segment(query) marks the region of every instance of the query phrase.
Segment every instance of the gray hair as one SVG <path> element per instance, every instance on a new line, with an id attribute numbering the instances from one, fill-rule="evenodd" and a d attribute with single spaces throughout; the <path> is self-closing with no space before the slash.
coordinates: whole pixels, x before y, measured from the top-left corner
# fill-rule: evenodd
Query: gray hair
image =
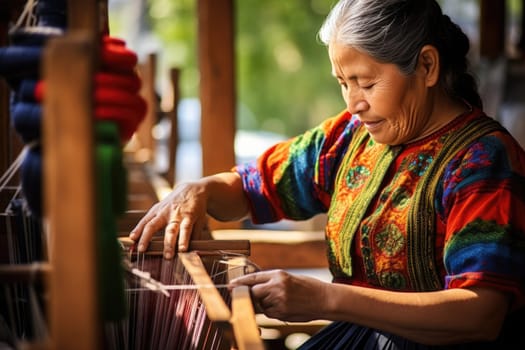
<path id="1" fill-rule="evenodd" d="M 468 38 L 457 25 L 452 22 L 448 16 L 444 15 L 438 3 L 434 0 L 340 0 L 333 8 L 326 19 L 319 32 L 319 39 L 326 45 L 335 42 L 344 45 L 350 46 L 367 54 L 381 62 L 396 64 L 405 75 L 414 73 L 421 48 L 425 45 L 433 45 L 439 50 L 441 67 L 440 78 L 440 83 L 451 97 L 464 100 L 475 106 L 481 107 L 481 100 L 477 91 L 477 85 L 472 75 L 467 72 L 468 66 L 467 54 L 470 47 Z"/>

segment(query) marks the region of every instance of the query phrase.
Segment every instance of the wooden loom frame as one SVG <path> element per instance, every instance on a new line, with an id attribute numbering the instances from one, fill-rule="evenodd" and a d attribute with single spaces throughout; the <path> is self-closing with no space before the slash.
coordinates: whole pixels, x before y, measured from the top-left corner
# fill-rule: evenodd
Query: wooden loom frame
<path id="1" fill-rule="evenodd" d="M 205 307 L 208 319 L 219 329 L 223 331 L 226 336 L 226 340 L 231 342 L 235 349 L 244 350 L 264 350 L 254 315 L 254 310 L 251 300 L 250 292 L 248 286 L 241 286 L 233 288 L 231 294 L 231 309 L 226 304 L 223 298 L 216 288 L 207 288 L 214 283 L 208 273 L 203 259 L 224 254 L 248 257 L 250 250 L 250 242 L 245 240 L 204 240 L 190 242 L 189 252 L 178 252 L 177 257 L 182 263 L 195 285 L 204 287 L 198 289 L 201 300 Z M 161 256 L 163 249 L 163 242 L 162 237 L 157 236 L 151 242 L 145 254 Z M 226 270 L 229 280 L 244 274 L 234 267 Z M 129 250 L 135 243 L 128 238 L 123 237 L 119 239 L 122 245 Z"/>
<path id="2" fill-rule="evenodd" d="M 68 33 L 62 37 L 51 40 L 44 50 L 42 71 L 47 84 L 43 123 L 43 146 L 45 150 L 44 174 L 45 226 L 50 238 L 50 262 L 41 266 L 17 266 L 10 269 L 2 276 L 27 278 L 34 273 L 43 273 L 48 281 L 50 296 L 49 310 L 50 337 L 37 344 L 26 344 L 23 348 L 64 349 L 98 349 L 102 343 L 101 322 L 98 311 L 96 268 L 94 179 L 92 81 L 98 55 L 98 34 L 107 14 L 106 1 L 82 1 L 68 0 Z M 262 349 L 260 338 L 252 338 L 246 329 L 250 329 L 252 335 L 256 333 L 255 318 L 251 321 L 254 327 L 248 328 L 251 318 L 243 318 L 251 302 L 246 288 L 236 288 L 233 292 L 233 310 L 239 310 L 239 304 L 243 312 L 226 313 L 222 311 L 217 313 L 234 328 L 238 349 Z M 194 272 L 204 278 L 206 271 L 199 268 L 192 253 L 188 253 Z"/>

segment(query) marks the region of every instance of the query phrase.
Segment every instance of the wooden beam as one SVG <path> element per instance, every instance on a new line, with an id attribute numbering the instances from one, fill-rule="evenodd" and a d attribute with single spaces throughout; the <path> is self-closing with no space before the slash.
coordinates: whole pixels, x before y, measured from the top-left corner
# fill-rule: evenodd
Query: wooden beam
<path id="1" fill-rule="evenodd" d="M 176 176 L 177 150 L 179 142 L 179 138 L 178 131 L 179 133 L 178 118 L 178 107 L 180 99 L 180 69 L 176 68 L 170 68 L 170 78 L 172 89 L 172 108 L 168 115 L 171 122 L 171 129 L 168 148 L 168 169 L 166 174 L 166 178 L 171 187 L 173 187 L 177 181 Z"/>
<path id="2" fill-rule="evenodd" d="M 201 123 L 201 138 L 203 162 L 203 175 L 208 175 L 227 170 L 235 163 L 234 146 L 234 139 L 236 126 L 235 115 L 236 98 L 235 94 L 234 55 L 234 9 L 233 0 L 198 0 L 198 38 L 200 77 Z"/>
<path id="3" fill-rule="evenodd" d="M 83 7 L 81 4 L 75 4 L 75 0 L 68 0 L 68 12 L 67 16 L 68 20 L 68 26 L 67 30 L 70 32 L 79 30 L 83 31 L 90 36 L 96 37 L 102 32 L 102 28 L 107 20 L 102 18 L 107 16 L 102 11 L 107 8 L 107 0 L 91 0 L 87 1 L 88 5 Z"/>
<path id="4" fill-rule="evenodd" d="M 43 59 L 44 75 L 47 86 L 44 107 L 43 129 L 44 149 L 44 205 L 51 243 L 50 261 L 53 268 L 50 280 L 51 303 L 50 312 L 51 341 L 54 349 L 101 349 L 101 333 L 99 311 L 96 260 L 96 231 L 93 126 L 92 85 L 94 54 L 92 37 L 78 33 L 51 40 L 45 50 Z M 71 77 L 75 77 L 75 83 L 71 85 Z"/>
<path id="5" fill-rule="evenodd" d="M 236 127 L 236 108 L 234 44 L 234 0 L 198 0 L 198 39 L 200 78 L 201 126 L 202 166 L 202 172 L 204 176 L 220 172 L 228 171 L 235 163 L 234 143 Z M 210 220 L 210 229 L 240 227 L 239 223 L 224 223 L 214 220 Z"/>
<path id="6" fill-rule="evenodd" d="M 494 59 L 505 55 L 505 25 L 506 1 L 481 0 L 480 5 L 480 55 L 485 58 Z"/>
<path id="7" fill-rule="evenodd" d="M 521 17 L 520 15 L 521 21 L 520 32 L 520 36 L 519 40 L 517 44 L 517 48 L 520 50 L 520 54 L 523 55 L 525 52 L 525 0 L 521 0 Z"/>
<path id="8" fill-rule="evenodd" d="M 207 311 L 207 315 L 212 322 L 216 322 L 225 326 L 228 325 L 231 317 L 231 312 L 224 300 L 216 288 L 214 288 L 214 283 L 208 274 L 199 256 L 193 252 L 189 252 L 185 253 L 178 253 L 178 257 L 191 277 L 194 284 L 201 287 L 197 290 Z"/>
<path id="9" fill-rule="evenodd" d="M 78 1 L 68 0 L 68 26 L 66 36 L 49 40 L 45 48 L 43 58 L 43 75 L 47 86 L 43 109 L 44 185 L 44 209 L 50 241 L 50 261 L 53 271 L 50 276 L 50 340 L 52 349 L 102 349 L 102 328 L 99 297 L 97 246 L 96 188 L 93 121 L 94 117 L 93 96 L 93 77 L 98 66 L 100 36 L 105 33 L 107 20 L 107 0 Z M 70 83 L 73 76 L 76 83 Z"/>
<path id="10" fill-rule="evenodd" d="M 239 286 L 232 289 L 232 318 L 231 322 L 233 326 L 237 348 L 240 350 L 264 350 L 265 348 L 261 339 L 254 315 L 255 311 L 252 302 L 250 290 L 248 286 Z"/>
<path id="11" fill-rule="evenodd" d="M 140 93 L 147 102 L 147 109 L 145 117 L 141 123 L 136 133 L 136 137 L 138 141 L 138 149 L 136 153 L 138 153 L 139 161 L 155 162 L 156 146 L 155 140 L 153 137 L 152 132 L 153 128 L 157 121 L 158 103 L 155 84 L 157 67 L 157 56 L 155 53 L 151 53 L 146 56 L 146 61 L 138 65 L 140 75 L 142 80 L 142 84 Z"/>

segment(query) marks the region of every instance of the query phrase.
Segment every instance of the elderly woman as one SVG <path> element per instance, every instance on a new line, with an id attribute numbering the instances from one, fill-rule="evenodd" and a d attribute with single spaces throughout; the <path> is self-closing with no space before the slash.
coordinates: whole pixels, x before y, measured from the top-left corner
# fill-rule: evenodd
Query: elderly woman
<path id="1" fill-rule="evenodd" d="M 299 220 L 327 212 L 326 241 L 333 284 L 280 271 L 262 271 L 233 280 L 232 285 L 249 285 L 254 298 L 268 316 L 290 321 L 326 319 L 335 321 L 303 345 L 304 349 L 402 349 L 451 348 L 455 349 L 508 348 L 524 341 L 518 333 L 524 323 L 525 277 L 525 153 L 516 140 L 494 120 L 484 114 L 474 79 L 467 71 L 469 43 L 464 33 L 443 13 L 436 0 L 341 0 L 332 10 L 320 31 L 320 38 L 327 45 L 333 75 L 340 84 L 346 110 L 301 135 L 268 149 L 255 163 L 236 166 L 231 172 L 206 177 L 195 182 L 178 185 L 169 197 L 152 207 L 130 235 L 139 242 L 139 249 L 144 249 L 155 232 L 165 227 L 165 256 L 170 259 L 178 241 L 178 250 L 185 250 L 191 237 L 203 228 L 208 214 L 220 220 L 234 220 L 249 216 L 256 223 L 271 222 L 285 218 Z"/>

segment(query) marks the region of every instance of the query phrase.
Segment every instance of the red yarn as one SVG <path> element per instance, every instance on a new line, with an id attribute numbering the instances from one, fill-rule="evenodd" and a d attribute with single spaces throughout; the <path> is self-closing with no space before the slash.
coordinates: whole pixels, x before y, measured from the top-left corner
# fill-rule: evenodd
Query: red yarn
<path id="1" fill-rule="evenodd" d="M 34 96 L 35 100 L 35 101 L 41 103 L 43 100 L 45 87 L 44 82 L 43 80 L 39 80 L 35 86 Z"/>
<path id="2" fill-rule="evenodd" d="M 101 54 L 101 62 L 103 69 L 108 69 L 114 71 L 120 71 L 133 70 L 138 62 L 138 58 L 136 53 L 126 48 L 125 41 L 115 38 L 104 36 L 102 41 Z"/>
<path id="3" fill-rule="evenodd" d="M 94 76 L 94 109 L 95 119 L 102 120 L 110 120 L 118 123 L 121 139 L 125 142 L 129 140 L 144 118 L 147 108 L 147 103 L 139 93 L 142 83 L 135 70 L 137 62 L 137 55 L 126 48 L 123 40 L 113 37 L 103 36 L 101 51 L 102 70 Z M 45 81 L 40 81 L 36 84 L 34 94 L 36 101 L 41 102 L 45 95 Z"/>
<path id="4" fill-rule="evenodd" d="M 140 115 L 134 109 L 127 106 L 123 106 L 117 107 L 114 106 L 110 107 L 98 107 L 98 105 L 95 109 L 95 113 L 97 120 L 109 120 L 117 123 L 121 140 L 125 142 L 131 139 L 142 119 Z"/>
<path id="5" fill-rule="evenodd" d="M 132 93 L 138 93 L 141 87 L 141 81 L 139 77 L 136 73 L 128 74 L 124 74 L 104 72 L 98 72 L 95 77 L 95 86 L 102 86 L 125 90 Z"/>
<path id="6" fill-rule="evenodd" d="M 98 86 L 95 90 L 95 118 L 103 120 L 111 120 L 118 123 L 122 140 L 129 140 L 144 118 L 147 107 L 146 101 L 140 95 L 131 93 L 122 89 L 116 89 L 105 86 Z"/>

